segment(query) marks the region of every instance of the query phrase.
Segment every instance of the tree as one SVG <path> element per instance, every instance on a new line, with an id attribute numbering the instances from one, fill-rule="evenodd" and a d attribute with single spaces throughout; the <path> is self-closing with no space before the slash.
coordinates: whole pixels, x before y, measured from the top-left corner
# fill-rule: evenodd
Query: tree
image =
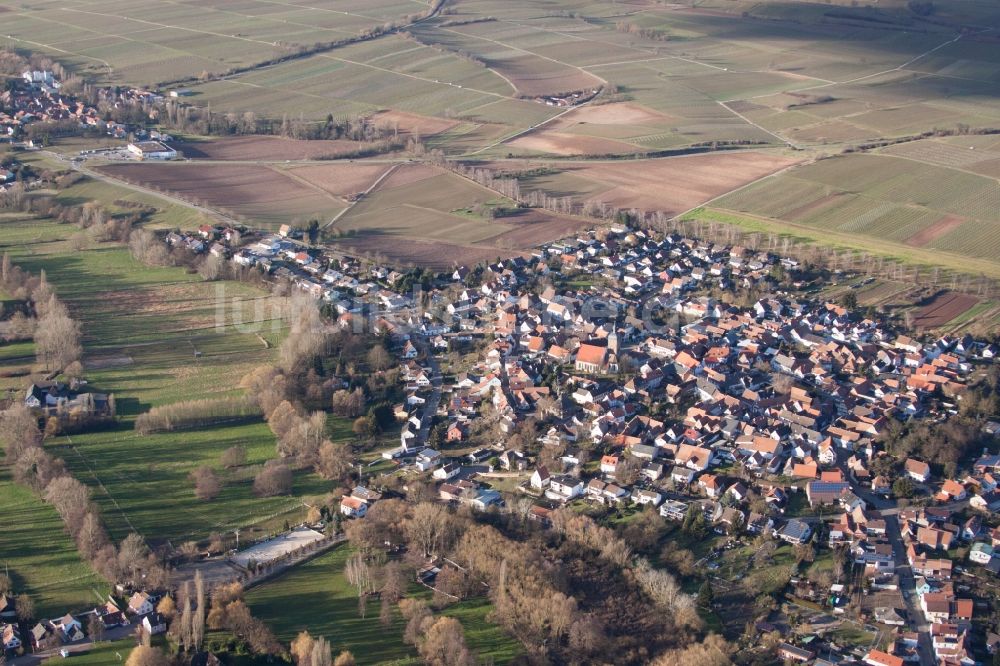
<path id="1" fill-rule="evenodd" d="M 95 644 L 103 639 L 105 627 L 99 616 L 95 614 L 89 616 L 87 624 L 87 634 Z"/>
<path id="2" fill-rule="evenodd" d="M 170 660 L 158 649 L 145 645 L 140 645 L 133 649 L 124 665 L 127 666 L 170 666 Z"/>
<path id="3" fill-rule="evenodd" d="M 333 443 L 327 439 L 320 447 L 315 468 L 316 472 L 322 477 L 329 480 L 339 479 L 349 474 L 352 468 L 349 448 L 344 444 Z"/>
<path id="4" fill-rule="evenodd" d="M 246 448 L 241 445 L 236 445 L 226 449 L 221 456 L 220 462 L 225 469 L 229 469 L 246 464 L 247 456 Z"/>
<path id="5" fill-rule="evenodd" d="M 711 609 L 714 598 L 714 592 L 710 580 L 705 580 L 701 587 L 699 589 L 697 597 L 697 602 L 700 607 L 707 609 Z"/>
<path id="6" fill-rule="evenodd" d="M 456 534 L 451 516 L 447 508 L 439 504 L 424 502 L 419 504 L 414 508 L 412 516 L 405 527 L 410 546 L 424 557 L 435 557 L 443 553 L 451 544 Z"/>
<path id="7" fill-rule="evenodd" d="M 310 666 L 332 666 L 332 656 L 331 647 L 328 641 L 323 637 L 317 637 L 313 644 L 310 662 Z"/>
<path id="8" fill-rule="evenodd" d="M 292 471 L 286 464 L 277 460 L 271 460 L 266 462 L 264 466 L 254 479 L 253 488 L 255 494 L 260 497 L 268 497 L 287 494 L 291 492 L 293 480 Z"/>
<path id="9" fill-rule="evenodd" d="M 79 359 L 82 353 L 79 324 L 70 317 L 67 309 L 52 295 L 46 307 L 46 314 L 40 318 L 35 334 L 36 352 L 38 359 L 47 368 L 63 368 Z"/>
<path id="10" fill-rule="evenodd" d="M 171 622 L 176 614 L 176 605 L 173 597 L 169 595 L 165 595 L 157 604 L 156 611 L 166 619 Z"/>
<path id="11" fill-rule="evenodd" d="M 312 657 L 313 645 L 315 641 L 307 630 L 302 630 L 292 642 L 290 646 L 290 651 L 295 663 L 299 666 L 309 666 Z"/>
<path id="12" fill-rule="evenodd" d="M 893 481 L 892 490 L 895 497 L 902 498 L 911 498 L 913 495 L 915 490 L 912 480 L 907 476 L 902 476 Z"/>
<path id="13" fill-rule="evenodd" d="M 15 607 L 18 620 L 25 623 L 35 618 L 35 606 L 32 598 L 25 593 L 20 593 L 15 599 Z"/>
<path id="14" fill-rule="evenodd" d="M 356 660 L 351 652 L 345 650 L 340 653 L 333 662 L 333 666 L 356 666 Z"/>
<path id="15" fill-rule="evenodd" d="M 203 642 L 205 629 L 206 614 L 207 610 L 204 579 L 203 579 L 200 568 L 195 575 L 195 587 L 196 605 L 192 619 L 191 628 L 191 637 L 192 645 L 195 650 L 200 650 Z"/>
<path id="16" fill-rule="evenodd" d="M 148 547 L 143 538 L 138 533 L 130 533 L 120 544 L 118 552 L 118 560 L 121 570 L 127 573 L 131 582 L 137 581 L 139 577 L 138 573 L 143 567 L 150 552 Z"/>
<path id="17" fill-rule="evenodd" d="M 466 645 L 463 628 L 457 619 L 449 617 L 438 617 L 427 631 L 419 645 L 419 651 L 425 662 L 431 666 L 471 666 L 475 664 L 475 659 Z"/>
<path id="18" fill-rule="evenodd" d="M 195 494 L 198 499 L 204 501 L 210 501 L 216 498 L 219 494 L 221 490 L 221 482 L 213 469 L 208 466 L 201 466 L 192 472 L 191 476 L 195 484 Z"/>

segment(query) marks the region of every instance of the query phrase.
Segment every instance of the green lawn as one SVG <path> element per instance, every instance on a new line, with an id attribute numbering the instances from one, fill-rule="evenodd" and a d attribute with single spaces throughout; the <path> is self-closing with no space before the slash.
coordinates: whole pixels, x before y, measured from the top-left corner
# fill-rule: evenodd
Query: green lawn
<path id="1" fill-rule="evenodd" d="M 330 486 L 311 473 L 297 474 L 294 496 L 262 499 L 252 496 L 252 470 L 229 483 L 214 502 L 197 502 L 188 474 L 199 465 L 216 465 L 226 447 L 238 444 L 247 447 L 251 466 L 275 456 L 275 439 L 263 421 L 231 423 L 200 430 L 135 436 L 131 419 L 155 405 L 239 393 L 238 380 L 255 367 L 272 362 L 285 328 L 269 309 L 261 309 L 264 320 L 258 329 L 235 327 L 233 298 L 256 302 L 242 308 L 250 318 L 266 294 L 261 290 L 236 282 L 204 283 L 199 276 L 180 267 L 148 267 L 134 260 L 123 246 L 107 242 L 77 251 L 67 241 L 78 229 L 52 220 L 6 215 L 0 217 L 0 236 L 16 264 L 36 274 L 43 270 L 56 292 L 76 316 L 83 328 L 86 376 L 94 390 L 115 394 L 121 422 L 116 428 L 74 436 L 50 441 L 49 446 L 70 465 L 71 472 L 90 486 L 114 538 L 119 539 L 134 529 L 153 541 L 204 538 L 212 531 L 257 526 L 257 536 L 303 518 L 303 500 L 327 493 Z M 0 379 L 0 387 L 21 392 L 31 379 L 22 374 L 33 352 L 31 342 L 0 346 L 0 370 L 14 375 Z M 349 424 L 338 423 L 333 435 L 343 437 Z M 269 339 L 270 347 L 263 345 L 257 332 Z"/>
<path id="2" fill-rule="evenodd" d="M 3 508 L 3 527 L 0 531 L 0 572 L 7 571 L 14 582 L 15 593 L 28 593 L 35 602 L 37 614 L 41 617 L 54 617 L 70 611 L 79 611 L 91 609 L 108 590 L 106 584 L 81 560 L 72 541 L 55 511 L 30 491 L 11 482 L 7 468 L 0 465 L 0 504 Z"/>
<path id="3" fill-rule="evenodd" d="M 379 605 L 370 602 L 366 618 L 360 618 L 356 593 L 343 576 L 343 567 L 351 551 L 343 545 L 251 591 L 246 597 L 255 615 L 268 622 L 282 641 L 290 641 L 304 628 L 314 635 L 326 636 L 336 653 L 345 648 L 353 653 L 359 664 L 394 663 L 420 664 L 413 647 L 402 642 L 404 622 L 395 611 L 390 627 L 382 627 L 378 619 Z M 486 599 L 480 598 L 453 605 L 444 610 L 442 614 L 457 618 L 464 627 L 468 644 L 480 657 L 498 664 L 508 663 L 521 652 L 520 644 L 486 619 L 492 605 Z M 424 588 L 418 588 L 417 596 L 426 596 Z"/>
<path id="4" fill-rule="evenodd" d="M 343 575 L 343 567 L 351 552 L 347 547 L 341 546 L 298 567 L 293 570 L 254 589 L 246 597 L 254 615 L 268 622 L 281 641 L 289 642 L 302 630 L 309 630 L 311 634 L 327 637 L 336 653 L 345 649 L 353 653 L 359 664 L 372 664 L 398 661 L 417 664 L 416 651 L 402 641 L 404 622 L 396 612 L 392 624 L 386 628 L 379 623 L 379 608 L 377 603 L 370 603 L 366 618 L 360 618 L 356 593 Z"/>

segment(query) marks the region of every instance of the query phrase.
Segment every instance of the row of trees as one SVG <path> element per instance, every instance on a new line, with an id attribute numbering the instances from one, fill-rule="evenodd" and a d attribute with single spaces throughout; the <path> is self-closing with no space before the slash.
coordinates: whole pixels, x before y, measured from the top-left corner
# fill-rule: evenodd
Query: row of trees
<path id="1" fill-rule="evenodd" d="M 258 417 L 262 414 L 260 408 L 253 399 L 246 397 L 226 397 L 222 398 L 185 401 L 154 407 L 136 418 L 134 427 L 137 433 L 144 435 L 156 432 L 167 432 L 179 429 L 203 427 L 220 422 Z"/>
<path id="2" fill-rule="evenodd" d="M 55 509 L 76 543 L 81 556 L 90 562 L 96 571 L 111 583 L 130 583 L 142 581 L 146 586 L 157 587 L 167 584 L 168 574 L 139 535 L 130 533 L 117 548 L 111 541 L 100 517 L 99 510 L 91 499 L 88 487 L 70 475 L 64 462 L 43 448 L 37 418 L 25 406 L 19 405 L 6 410 L 0 418 L 0 439 L 4 443 L 6 459 L 13 471 L 15 481 L 33 490 Z"/>
<path id="3" fill-rule="evenodd" d="M 36 277 L 14 265 L 6 252 L 0 262 L 0 284 L 7 293 L 25 301 L 27 314 L 23 310 L 19 316 L 15 315 L 15 328 L 22 334 L 31 331 L 35 344 L 38 361 L 48 368 L 62 369 L 79 361 L 82 353 L 80 325 L 71 317 L 67 308 L 57 297 L 49 284 L 44 270 Z M 31 321 L 33 314 L 35 321 Z"/>

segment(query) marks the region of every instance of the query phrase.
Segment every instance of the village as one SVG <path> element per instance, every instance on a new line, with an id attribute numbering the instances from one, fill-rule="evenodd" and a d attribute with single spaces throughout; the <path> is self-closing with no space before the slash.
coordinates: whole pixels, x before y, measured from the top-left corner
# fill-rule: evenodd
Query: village
<path id="1" fill-rule="evenodd" d="M 383 452 L 406 478 L 427 478 L 441 501 L 484 510 L 523 510 L 541 526 L 562 506 L 599 506 L 618 513 L 655 509 L 663 521 L 702 531 L 716 544 L 701 563 L 713 571 L 730 548 L 771 540 L 840 560 L 826 590 L 807 580 L 788 580 L 790 599 L 819 599 L 822 612 L 875 627 L 879 645 L 843 646 L 792 627 L 780 633 L 782 657 L 800 663 L 850 663 L 853 657 L 873 666 L 976 663 L 974 655 L 997 650 L 1000 640 L 970 580 L 990 581 L 1000 570 L 997 478 L 1000 456 L 980 455 L 972 443 L 950 442 L 968 457 L 947 465 L 915 455 L 898 458 L 888 432 L 894 422 L 946 422 L 995 360 L 997 347 L 965 337 L 918 340 L 838 305 L 783 295 L 777 278 L 800 272 L 797 262 L 764 253 L 618 227 L 547 245 L 530 256 L 441 274 L 427 294 L 404 291 L 407 274 L 360 259 L 328 256 L 297 239 L 303 235 L 288 227 L 267 236 L 208 226 L 191 233 L 171 232 L 165 242 L 229 260 L 322 299 L 338 325 L 390 337 L 399 354 L 407 398 L 395 410 L 401 426 L 399 447 Z M 772 285 L 771 294 L 740 308 L 703 294 L 762 285 Z M 381 494 L 361 487 L 340 502 L 342 516 L 361 519 Z M 994 442 L 1000 425 L 989 420 L 975 436 L 976 443 Z M 758 631 L 774 631 L 765 612 Z"/>
<path id="2" fill-rule="evenodd" d="M 702 543 L 696 563 L 717 597 L 738 586 L 750 567 L 772 566 L 775 546 L 795 555 L 796 565 L 826 559 L 833 573 L 821 579 L 791 575 L 777 585 L 785 604 L 726 617 L 723 604 L 706 595 L 706 611 L 743 630 L 745 622 L 786 661 L 809 664 L 974 664 L 1000 651 L 1000 631 L 989 600 L 1000 572 L 1000 456 L 995 453 L 1000 424 L 974 411 L 973 393 L 995 390 L 997 346 L 968 336 L 921 338 L 886 321 L 810 295 L 810 283 L 847 275 L 818 275 L 797 260 L 757 250 L 615 225 L 542 246 L 531 254 L 438 273 L 400 269 L 358 257 L 328 254 L 288 224 L 275 233 L 208 225 L 161 235 L 168 248 L 214 259 L 271 284 L 282 284 L 318 299 L 332 326 L 387 338 L 398 355 L 405 398 L 395 407 L 399 444 L 378 453 L 406 483 L 430 483 L 438 501 L 482 512 L 522 512 L 542 529 L 562 507 L 624 520 L 645 512 Z M 14 600 L 0 594 L 0 632 L 5 650 L 61 650 L 104 631 L 163 633 L 167 624 L 155 609 L 161 590 L 127 589 L 82 619 L 69 614 L 19 630 Z M 132 159 L 174 159 L 166 137 L 100 119 L 97 110 L 63 96 L 50 72 L 26 72 L 21 83 L 6 92 L 0 126 L 12 138 L 36 120 L 80 122 L 128 143 Z M 114 397 L 55 383 L 33 384 L 21 398 L 42 417 L 114 417 Z M 301 551 L 303 544 L 233 555 L 224 566 L 244 576 Z M 362 520 L 384 493 L 359 484 L 339 502 L 340 520 Z M 829 637 L 823 628 L 859 626 L 868 639 L 851 642 Z M 434 586 L 435 563 L 419 572 L 421 583 Z M 791 622 L 792 606 L 817 622 Z M 0 170 L 0 184 L 15 181 L 14 173 Z M 960 418 L 976 428 L 946 429 Z M 312 532 L 312 548 L 324 538 Z"/>

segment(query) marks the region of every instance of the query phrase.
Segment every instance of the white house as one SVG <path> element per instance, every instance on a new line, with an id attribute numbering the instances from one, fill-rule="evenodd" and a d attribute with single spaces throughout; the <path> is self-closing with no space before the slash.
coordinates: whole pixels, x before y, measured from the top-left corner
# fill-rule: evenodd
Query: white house
<path id="1" fill-rule="evenodd" d="M 583 481 L 568 475 L 558 475 L 550 478 L 549 483 L 549 487 L 545 494 L 548 498 L 562 502 L 566 502 L 578 497 L 583 493 L 584 487 Z"/>
<path id="2" fill-rule="evenodd" d="M 439 463 L 441 458 L 441 454 L 433 449 L 427 448 L 418 453 L 416 458 L 415 465 L 418 470 L 422 471 L 428 471 L 434 469 Z"/>
<path id="3" fill-rule="evenodd" d="M 145 141 L 143 142 L 133 142 L 128 145 L 128 151 L 141 160 L 172 160 L 177 158 L 177 151 L 158 141 Z"/>
<path id="4" fill-rule="evenodd" d="M 147 592 L 137 592 L 133 594 L 128 603 L 128 611 L 134 615 L 140 616 L 150 613 L 154 610 L 153 600 Z"/>
<path id="5" fill-rule="evenodd" d="M 531 487 L 540 490 L 546 488 L 549 484 L 551 478 L 548 469 L 544 466 L 539 466 L 533 473 L 530 480 Z"/>
<path id="6" fill-rule="evenodd" d="M 362 518 L 366 515 L 368 508 L 367 503 L 360 499 L 350 496 L 346 496 L 342 498 L 340 506 L 340 511 L 342 515 L 351 518 Z"/>
<path id="7" fill-rule="evenodd" d="M 459 474 L 461 470 L 460 464 L 452 463 L 448 463 L 441 467 L 434 470 L 433 475 L 432 473 L 433 478 L 440 480 L 450 480 Z"/>

